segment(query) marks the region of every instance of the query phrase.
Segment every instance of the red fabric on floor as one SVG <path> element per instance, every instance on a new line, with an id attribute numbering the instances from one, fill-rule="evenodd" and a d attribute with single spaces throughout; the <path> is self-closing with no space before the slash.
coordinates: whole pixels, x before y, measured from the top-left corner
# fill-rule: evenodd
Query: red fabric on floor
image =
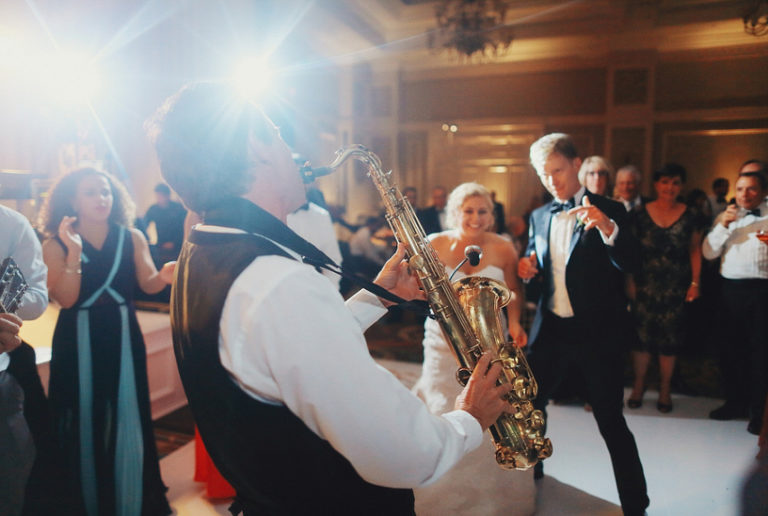
<path id="1" fill-rule="evenodd" d="M 199 434 L 197 428 L 195 428 L 195 463 L 194 480 L 198 482 L 202 482 L 206 484 L 206 493 L 209 498 L 217 499 L 224 498 L 231 498 L 235 496 L 235 491 L 231 485 L 224 479 L 210 458 Z"/>

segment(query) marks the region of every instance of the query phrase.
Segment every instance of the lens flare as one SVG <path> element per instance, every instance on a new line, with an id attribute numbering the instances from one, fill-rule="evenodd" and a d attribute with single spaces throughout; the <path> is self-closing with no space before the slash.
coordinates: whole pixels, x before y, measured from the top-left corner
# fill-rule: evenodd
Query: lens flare
<path id="1" fill-rule="evenodd" d="M 274 77 L 274 73 L 265 57 L 249 57 L 243 59 L 236 67 L 232 79 L 235 87 L 239 94 L 251 101 L 258 103 L 268 94 Z"/>

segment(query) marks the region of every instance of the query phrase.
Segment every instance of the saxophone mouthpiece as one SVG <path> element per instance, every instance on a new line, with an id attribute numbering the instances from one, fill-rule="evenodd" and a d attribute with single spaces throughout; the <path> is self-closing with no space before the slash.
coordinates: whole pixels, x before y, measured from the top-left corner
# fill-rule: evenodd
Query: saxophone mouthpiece
<path id="1" fill-rule="evenodd" d="M 331 174 L 335 170 L 330 167 L 321 167 L 313 168 L 308 162 L 299 169 L 303 182 L 306 184 L 312 183 L 316 178 Z"/>
<path id="2" fill-rule="evenodd" d="M 482 249 L 478 246 L 474 245 L 470 245 L 465 247 L 464 254 L 472 267 L 477 266 L 479 263 L 482 256 Z"/>

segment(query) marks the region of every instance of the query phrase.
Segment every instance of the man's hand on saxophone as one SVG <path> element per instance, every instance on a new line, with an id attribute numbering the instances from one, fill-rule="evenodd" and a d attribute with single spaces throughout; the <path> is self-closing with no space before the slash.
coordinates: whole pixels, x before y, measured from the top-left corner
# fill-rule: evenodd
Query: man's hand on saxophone
<path id="1" fill-rule="evenodd" d="M 425 300 L 426 297 L 417 279 L 415 274 L 411 274 L 408 263 L 405 259 L 406 252 L 405 247 L 402 243 L 398 243 L 396 251 L 385 264 L 373 282 L 381 287 L 406 300 Z M 384 299 L 380 298 L 385 307 L 394 304 Z"/>
<path id="2" fill-rule="evenodd" d="M 456 399 L 454 407 L 457 410 L 464 410 L 476 418 L 485 432 L 506 410 L 510 408 L 510 404 L 506 400 L 506 395 L 512 391 L 512 383 L 507 383 L 496 385 L 502 370 L 502 363 L 497 361 L 489 367 L 492 358 L 490 354 L 485 353 L 479 359 L 467 384 Z"/>

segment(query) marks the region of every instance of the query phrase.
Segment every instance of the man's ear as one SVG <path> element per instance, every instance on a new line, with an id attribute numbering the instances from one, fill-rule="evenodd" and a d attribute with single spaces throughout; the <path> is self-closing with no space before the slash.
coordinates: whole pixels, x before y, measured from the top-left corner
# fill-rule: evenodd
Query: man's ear
<path id="1" fill-rule="evenodd" d="M 575 167 L 577 171 L 580 170 L 580 169 L 582 165 L 582 159 L 579 157 L 577 157 L 573 159 L 572 163 L 574 167 Z"/>

